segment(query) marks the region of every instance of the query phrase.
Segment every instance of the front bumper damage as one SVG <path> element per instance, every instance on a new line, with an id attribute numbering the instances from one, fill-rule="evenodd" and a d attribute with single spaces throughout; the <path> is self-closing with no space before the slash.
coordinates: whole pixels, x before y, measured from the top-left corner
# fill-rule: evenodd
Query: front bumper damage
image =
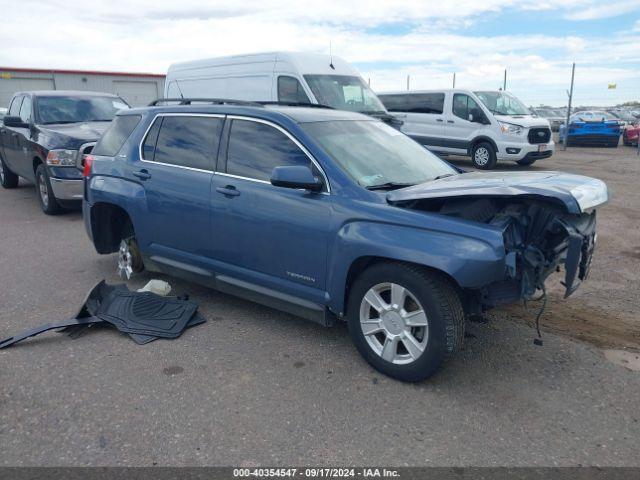
<path id="1" fill-rule="evenodd" d="M 596 243 L 596 213 L 567 214 L 549 205 L 534 203 L 527 206 L 521 205 L 510 205 L 492 219 L 491 224 L 502 228 L 505 242 L 507 278 L 503 281 L 491 284 L 482 289 L 482 304 L 489 307 L 522 299 L 529 300 L 536 298 L 540 291 L 545 291 L 545 283 L 550 275 L 564 268 L 564 298 L 569 297 L 588 276 Z"/>

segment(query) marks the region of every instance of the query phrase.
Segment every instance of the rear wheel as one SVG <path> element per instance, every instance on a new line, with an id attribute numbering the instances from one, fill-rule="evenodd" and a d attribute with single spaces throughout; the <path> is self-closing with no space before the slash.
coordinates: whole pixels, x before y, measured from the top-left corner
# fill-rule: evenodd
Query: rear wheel
<path id="1" fill-rule="evenodd" d="M 117 272 L 121 278 L 130 279 L 134 273 L 138 273 L 144 270 L 143 260 L 135 237 L 131 236 L 121 240 L 118 252 L 118 267 Z"/>
<path id="2" fill-rule="evenodd" d="M 50 180 L 44 164 L 39 164 L 36 170 L 36 191 L 41 208 L 44 213 L 48 215 L 55 215 L 61 212 L 62 210 L 55 197 L 52 190 Z"/>
<path id="3" fill-rule="evenodd" d="M 480 142 L 473 147 L 472 152 L 472 159 L 474 166 L 480 169 L 486 170 L 494 168 L 497 162 L 497 159 L 495 150 L 491 144 L 487 142 Z"/>
<path id="4" fill-rule="evenodd" d="M 0 157 L 0 183 L 4 188 L 8 189 L 17 187 L 19 182 L 19 177 L 9 170 L 4 161 L 2 157 Z"/>
<path id="5" fill-rule="evenodd" d="M 632 144 L 629 140 L 627 136 L 626 132 L 624 132 L 622 138 L 623 136 L 623 145 L 627 146 L 631 146 Z"/>
<path id="6" fill-rule="evenodd" d="M 450 282 L 440 274 L 416 266 L 400 263 L 379 263 L 365 270 L 353 283 L 349 297 L 347 317 L 350 336 L 362 356 L 377 370 L 396 379 L 409 382 L 422 381 L 435 373 L 444 361 L 461 348 L 464 332 L 464 315 L 459 297 Z"/>

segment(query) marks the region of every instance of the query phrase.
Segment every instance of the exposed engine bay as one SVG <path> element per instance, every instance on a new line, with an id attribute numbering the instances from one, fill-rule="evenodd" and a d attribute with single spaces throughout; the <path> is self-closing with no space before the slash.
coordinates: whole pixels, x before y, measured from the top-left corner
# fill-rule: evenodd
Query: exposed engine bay
<path id="1" fill-rule="evenodd" d="M 570 214 L 563 205 L 548 200 L 522 196 L 518 197 L 463 197 L 420 199 L 403 203 L 404 207 L 432 212 L 490 225 L 501 230 L 504 238 L 506 271 L 504 281 L 493 283 L 483 288 L 479 302 L 485 309 L 504 303 L 509 303 L 522 299 L 535 299 L 544 289 L 545 282 L 551 273 L 560 271 L 563 265 L 565 272 L 565 298 L 572 294 L 588 274 L 596 238 L 595 232 L 596 220 L 595 211 L 590 213 Z"/>

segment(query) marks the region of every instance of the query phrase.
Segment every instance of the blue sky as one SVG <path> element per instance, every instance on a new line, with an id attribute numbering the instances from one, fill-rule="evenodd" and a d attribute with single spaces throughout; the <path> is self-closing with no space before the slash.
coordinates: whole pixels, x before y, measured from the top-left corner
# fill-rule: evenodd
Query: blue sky
<path id="1" fill-rule="evenodd" d="M 376 91 L 405 90 L 408 74 L 412 90 L 451 87 L 452 73 L 456 71 L 457 87 L 475 89 L 501 87 L 504 70 L 508 71 L 507 88 L 529 104 L 565 105 L 572 61 L 576 61 L 575 105 L 610 105 L 627 100 L 640 100 L 640 0 L 458 0 L 454 1 L 434 0 L 326 0 L 318 3 L 295 0 L 246 0 L 240 2 L 187 0 L 117 0 L 90 2 L 83 0 L 0 0 L 0 11 L 11 12 L 11 20 L 0 29 L 0 42 L 11 47 L 0 49 L 0 66 L 165 72 L 170 64 L 178 61 L 244 53 L 280 50 L 328 53 L 330 41 L 336 54 L 355 65 Z M 24 35 L 25 29 L 35 24 L 56 25 L 44 35 Z M 617 84 L 615 91 L 607 88 L 609 83 Z"/>

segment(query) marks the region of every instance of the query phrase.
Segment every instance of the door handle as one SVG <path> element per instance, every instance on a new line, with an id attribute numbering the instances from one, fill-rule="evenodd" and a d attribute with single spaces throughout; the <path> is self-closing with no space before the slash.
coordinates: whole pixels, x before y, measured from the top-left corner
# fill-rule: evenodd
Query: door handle
<path id="1" fill-rule="evenodd" d="M 235 186 L 229 185 L 224 186 L 226 187 L 217 187 L 216 190 L 217 192 L 227 196 L 239 196 L 240 192 L 237 190 Z"/>
<path id="2" fill-rule="evenodd" d="M 17 137 L 18 135 L 18 134 L 14 132 L 10 135 L 13 137 Z"/>
<path id="3" fill-rule="evenodd" d="M 456 123 L 452 120 L 447 120 L 447 123 L 454 124 L 452 123 Z"/>
<path id="4" fill-rule="evenodd" d="M 143 170 L 135 171 L 134 170 L 133 175 L 138 178 L 142 180 L 146 180 L 151 178 L 151 174 L 145 169 L 141 169 Z"/>
<path id="5" fill-rule="evenodd" d="M 443 119 L 437 118 L 439 119 L 436 119 L 437 122 L 443 122 Z"/>

